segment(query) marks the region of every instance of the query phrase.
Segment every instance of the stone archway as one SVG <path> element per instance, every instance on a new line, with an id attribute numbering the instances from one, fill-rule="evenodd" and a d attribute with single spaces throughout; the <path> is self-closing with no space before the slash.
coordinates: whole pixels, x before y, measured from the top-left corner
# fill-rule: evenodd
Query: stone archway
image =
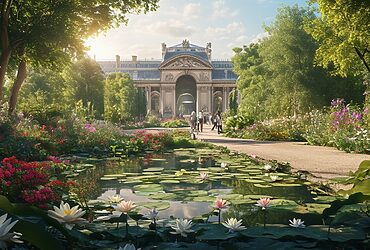
<path id="1" fill-rule="evenodd" d="M 160 113 L 160 93 L 156 91 L 155 91 L 151 93 L 151 101 L 150 99 L 151 103 L 151 114 L 155 115 L 159 115 Z"/>
<path id="2" fill-rule="evenodd" d="M 176 82 L 176 113 L 177 115 L 181 114 L 184 115 L 190 115 L 192 111 L 196 111 L 196 102 L 197 102 L 196 98 L 197 94 L 196 81 L 192 76 L 188 75 L 184 75 L 180 77 L 179 77 Z"/>

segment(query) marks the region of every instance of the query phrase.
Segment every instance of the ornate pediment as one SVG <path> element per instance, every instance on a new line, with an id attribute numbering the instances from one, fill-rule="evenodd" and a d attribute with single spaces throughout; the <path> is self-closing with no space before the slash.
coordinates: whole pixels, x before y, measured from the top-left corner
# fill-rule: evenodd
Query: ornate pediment
<path id="1" fill-rule="evenodd" d="M 173 58 L 166 62 L 163 62 L 159 69 L 212 69 L 212 67 L 210 63 L 209 62 L 205 62 L 195 57 L 191 56 L 179 56 L 181 57 L 177 57 Z"/>

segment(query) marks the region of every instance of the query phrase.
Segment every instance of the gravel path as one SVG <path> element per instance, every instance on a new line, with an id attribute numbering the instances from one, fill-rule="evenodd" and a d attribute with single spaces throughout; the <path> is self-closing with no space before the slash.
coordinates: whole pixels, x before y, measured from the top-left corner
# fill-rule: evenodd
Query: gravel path
<path id="1" fill-rule="evenodd" d="M 355 154 L 343 152 L 331 147 L 313 146 L 300 142 L 286 142 L 264 141 L 249 140 L 245 139 L 230 138 L 219 135 L 215 131 L 211 131 L 209 126 L 205 126 L 204 132 L 199 134 L 196 138 L 219 145 L 228 147 L 229 149 L 249 154 L 254 154 L 264 159 L 269 160 L 269 159 L 281 161 L 289 162 L 294 170 L 304 170 L 311 173 L 319 180 L 324 181 L 334 177 L 347 175 L 349 171 L 355 171 L 363 160 L 370 160 L 370 155 L 366 154 Z"/>

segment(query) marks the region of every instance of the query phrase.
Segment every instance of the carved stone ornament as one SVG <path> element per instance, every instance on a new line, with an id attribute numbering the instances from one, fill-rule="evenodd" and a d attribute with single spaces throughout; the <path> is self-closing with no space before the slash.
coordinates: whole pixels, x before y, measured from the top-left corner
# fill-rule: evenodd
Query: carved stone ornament
<path id="1" fill-rule="evenodd" d="M 184 57 L 180 58 L 168 66 L 168 68 L 188 68 L 205 67 L 202 64 L 189 57 Z"/>
<path id="2" fill-rule="evenodd" d="M 165 81 L 173 81 L 174 77 L 172 73 L 168 73 L 170 74 L 166 74 L 165 77 Z"/>
<path id="3" fill-rule="evenodd" d="M 200 81 L 209 81 L 210 79 L 208 72 L 206 72 L 202 71 L 201 73 L 200 71 L 199 77 Z"/>

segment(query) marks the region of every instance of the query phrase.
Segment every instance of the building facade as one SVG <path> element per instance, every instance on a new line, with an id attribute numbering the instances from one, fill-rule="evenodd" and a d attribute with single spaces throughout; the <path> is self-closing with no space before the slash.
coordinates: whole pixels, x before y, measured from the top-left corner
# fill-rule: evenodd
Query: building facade
<path id="1" fill-rule="evenodd" d="M 131 61 L 121 61 L 119 56 L 116 56 L 116 61 L 104 61 L 98 62 L 105 73 L 121 72 L 129 74 L 133 80 L 136 87 L 144 88 L 147 100 L 147 109 L 149 113 L 163 117 L 174 117 L 180 115 L 188 115 L 193 111 L 197 112 L 201 110 L 207 113 L 212 113 L 218 111 L 224 112 L 228 107 L 229 94 L 236 88 L 236 81 L 237 77 L 232 70 L 232 63 L 228 60 L 211 60 L 211 43 L 207 43 L 206 47 L 201 47 L 190 43 L 186 39 L 182 43 L 174 46 L 168 47 L 163 42 L 162 47 L 162 60 L 137 60 L 137 56 L 133 56 Z"/>

